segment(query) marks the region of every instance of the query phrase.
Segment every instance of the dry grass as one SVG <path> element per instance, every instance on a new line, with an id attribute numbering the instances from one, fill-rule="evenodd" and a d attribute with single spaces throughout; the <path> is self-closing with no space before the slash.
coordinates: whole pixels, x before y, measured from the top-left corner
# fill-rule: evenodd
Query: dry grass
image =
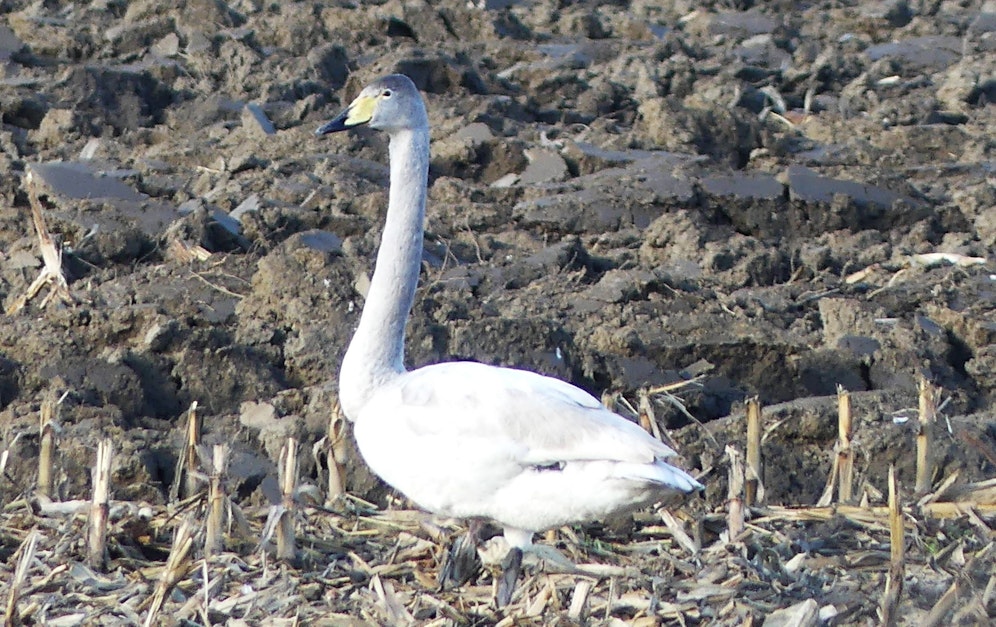
<path id="1" fill-rule="evenodd" d="M 6 599 L 5 624 L 262 625 L 552 625 L 577 624 L 686 625 L 744 625 L 769 617 L 795 624 L 901 624 L 904 619 L 935 625 L 948 621 L 984 623 L 996 615 L 996 554 L 992 524 L 996 517 L 996 479 L 965 484 L 954 473 L 924 495 L 902 487 L 890 471 L 887 501 L 865 481 L 860 504 L 854 504 L 847 488 L 850 450 L 855 436 L 848 394 L 840 390 L 839 439 L 821 503 L 791 507 L 763 504 L 763 409 L 757 402 L 746 405 L 744 446 L 726 445 L 727 492 L 719 503 L 697 498 L 677 509 L 637 512 L 628 524 L 558 529 L 546 535 L 573 563 L 532 563 L 506 608 L 495 603 L 500 558 L 488 541 L 480 548 L 485 567 L 460 588 L 440 590 L 435 579 L 448 546 L 462 530 L 459 521 L 437 520 L 413 509 L 384 510 L 342 491 L 346 464 L 344 422 L 333 417 L 328 438 L 314 445 L 312 455 L 326 459 L 333 476 L 321 479 L 331 494 L 315 499 L 315 487 L 299 484 L 296 440 L 287 439 L 279 460 L 281 503 L 242 509 L 226 491 L 227 447 L 201 445 L 196 404 L 188 412 L 170 506 L 107 499 L 113 493 L 110 442 L 102 441 L 94 471 L 95 492 L 89 501 L 51 502 L 41 482 L 36 495 L 8 502 L 0 515 L 0 548 L 8 554 L 0 571 L 0 598 Z M 641 392 L 638 414 L 649 431 L 670 438 L 657 421 L 650 398 L 658 390 Z M 53 403 L 44 403 L 39 442 L 53 433 Z M 919 438 L 921 458 L 932 458 L 928 439 Z M 38 469 L 42 473 L 59 455 L 51 450 Z"/>
<path id="2" fill-rule="evenodd" d="M 803 625 L 834 616 L 835 624 L 859 624 L 907 615 L 924 602 L 904 590 L 903 581 L 930 582 L 938 591 L 918 615 L 932 625 L 944 620 L 989 620 L 996 610 L 992 521 L 996 518 L 996 480 L 963 485 L 954 476 L 918 501 L 903 500 L 898 482 L 889 481 L 889 505 L 745 506 L 743 454 L 730 446 L 732 486 L 727 502 L 707 512 L 701 499 L 673 512 L 640 512 L 629 527 L 562 529 L 550 537 L 580 568 L 566 574 L 552 565 L 533 565 L 506 608 L 495 607 L 496 566 L 488 566 L 466 586 L 440 592 L 434 580 L 446 547 L 460 529 L 457 521 L 437 521 L 411 509 L 384 511 L 344 494 L 332 508 L 307 506 L 295 500 L 296 444 L 289 441 L 283 453 L 283 504 L 242 510 L 223 493 L 224 447 L 205 455 L 205 474 L 185 464 L 191 473 L 208 477 L 199 492 L 168 507 L 111 500 L 98 510 L 106 513 L 106 573 L 87 565 L 96 550 L 85 541 L 97 504 L 47 502 L 35 497 L 8 503 L 1 514 L 0 543 L 9 553 L 0 572 L 0 598 L 6 598 L 6 624 L 194 624 L 430 625 L 693 624 L 742 625 L 777 612 Z"/>

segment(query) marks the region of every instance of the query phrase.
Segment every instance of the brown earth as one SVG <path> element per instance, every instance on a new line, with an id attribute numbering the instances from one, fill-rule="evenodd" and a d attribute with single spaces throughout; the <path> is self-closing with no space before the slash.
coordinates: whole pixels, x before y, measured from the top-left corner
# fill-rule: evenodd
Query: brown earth
<path id="1" fill-rule="evenodd" d="M 0 438 L 6 458 L 0 493 L 9 520 L 0 532 L 5 581 L 28 528 L 50 529 L 42 546 L 77 565 L 85 556 L 81 517 L 55 521 L 25 507 L 37 474 L 39 408 L 45 398 L 57 400 L 56 500 L 87 499 L 96 441 L 114 439 L 113 498 L 166 512 L 188 407 L 196 401 L 208 444 L 230 444 L 237 497 L 257 533 L 276 494 L 275 463 L 285 438 L 295 436 L 307 452 L 328 430 L 339 363 L 358 315 L 386 205 L 386 139 L 371 132 L 316 139 L 312 132 L 377 75 L 404 71 L 424 90 L 434 129 L 424 272 L 407 340 L 410 366 L 461 358 L 533 369 L 636 402 L 638 390 L 700 377 L 675 393 L 697 424 L 663 394 L 652 395 L 658 420 L 709 488 L 686 508 L 702 555 L 663 550 L 653 515 L 626 531 L 595 526 L 563 531 L 556 542 L 579 560 L 629 565 L 641 574 L 593 579 L 589 613 L 568 611 L 580 576 L 534 575 L 514 608 L 540 607 L 525 624 L 628 621 L 638 624 L 743 624 L 812 597 L 835 624 L 866 624 L 875 618 L 888 561 L 881 559 L 885 528 L 838 517 L 822 523 L 770 522 L 730 545 L 718 535 L 727 497 L 725 444 L 743 448 L 743 399 L 756 395 L 767 405 L 763 479 L 768 504 L 812 505 L 823 491 L 834 453 L 838 385 L 853 392 L 859 493 L 882 505 L 890 464 L 912 502 L 918 380 L 925 378 L 944 391 L 934 434 L 935 485 L 958 471 L 957 484 L 992 478 L 996 467 L 996 63 L 995 2 L 712 3 L 469 1 L 351 3 L 224 1 L 59 3 L 0 0 L 0 297 L 11 312 L 0 321 Z M 435 597 L 429 580 L 442 549 L 429 524 L 404 523 L 420 568 L 370 574 L 320 538 L 335 536 L 375 567 L 393 543 L 354 532 L 371 524 L 362 509 L 305 509 L 300 521 L 310 552 L 265 588 L 297 601 L 269 608 L 211 610 L 217 625 L 283 620 L 381 622 L 495 623 L 505 614 L 488 605 L 491 575 L 485 571 L 471 586 Z M 902 617 L 919 625 L 964 561 L 993 539 L 992 527 L 971 515 L 944 522 L 914 518 Z M 31 216 L 27 172 L 41 191 L 48 226 L 61 242 L 71 298 L 41 302 L 48 289 L 13 312 L 43 265 Z M 55 574 L 23 616 L 31 624 L 69 614 L 93 581 Z M 996 616 L 992 593 L 969 575 L 956 608 L 958 624 L 985 624 Z M 381 506 L 403 507 L 350 455 L 345 467 L 348 491 Z M 128 540 L 119 536 L 110 570 L 132 583 L 138 575 Z M 302 482 L 326 488 L 324 457 L 301 454 Z M 135 610 L 93 608 L 80 620 L 89 624 L 127 624 Z M 765 564 L 802 555 L 827 562 L 773 575 Z M 191 583 L 167 602 L 178 608 L 200 589 Z M 167 548 L 175 518 L 152 533 Z M 211 256 L 193 260 L 186 251 L 199 245 Z M 846 560 L 859 547 L 876 558 Z"/>

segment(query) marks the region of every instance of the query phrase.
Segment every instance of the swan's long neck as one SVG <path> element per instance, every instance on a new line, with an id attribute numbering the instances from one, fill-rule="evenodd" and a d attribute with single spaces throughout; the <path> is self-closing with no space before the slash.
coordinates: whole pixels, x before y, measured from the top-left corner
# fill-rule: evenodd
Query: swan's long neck
<path id="1" fill-rule="evenodd" d="M 390 186 L 387 216 L 374 271 L 358 326 L 342 363 L 339 385 L 341 406 L 347 417 L 354 420 L 360 410 L 377 388 L 403 372 L 405 326 L 412 307 L 420 269 L 423 246 L 423 229 L 429 156 L 429 133 L 427 128 L 395 131 L 390 137 Z"/>

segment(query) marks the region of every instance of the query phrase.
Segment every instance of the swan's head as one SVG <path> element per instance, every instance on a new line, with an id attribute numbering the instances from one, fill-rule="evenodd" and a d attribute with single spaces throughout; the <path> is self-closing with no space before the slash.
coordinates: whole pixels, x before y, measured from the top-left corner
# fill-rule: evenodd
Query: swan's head
<path id="1" fill-rule="evenodd" d="M 428 129 L 428 120 L 423 100 L 416 86 L 406 75 L 394 74 L 379 79 L 365 87 L 346 109 L 335 118 L 317 129 L 316 134 L 321 135 L 345 130 L 364 125 L 390 133 L 402 130 Z"/>

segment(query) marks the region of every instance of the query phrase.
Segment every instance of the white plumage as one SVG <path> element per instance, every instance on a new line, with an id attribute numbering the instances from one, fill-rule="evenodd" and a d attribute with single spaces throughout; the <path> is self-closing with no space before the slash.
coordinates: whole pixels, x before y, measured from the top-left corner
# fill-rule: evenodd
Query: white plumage
<path id="1" fill-rule="evenodd" d="M 442 363 L 407 372 L 403 365 L 404 327 L 412 305 L 420 267 L 429 152 L 428 118 L 419 91 L 407 77 L 392 74 L 368 85 L 340 116 L 318 129 L 320 135 L 365 124 L 389 133 L 391 175 L 388 213 L 374 273 L 358 327 L 343 362 L 340 377 L 340 401 L 346 417 L 353 421 L 357 446 L 373 471 L 424 509 L 447 516 L 490 519 L 503 526 L 511 546 L 528 549 L 534 532 L 571 523 L 599 519 L 609 514 L 659 500 L 673 493 L 688 493 L 703 487 L 684 471 L 667 463 L 676 453 L 635 424 L 607 410 L 591 395 L 568 383 L 531 372 L 467 362 Z"/>

